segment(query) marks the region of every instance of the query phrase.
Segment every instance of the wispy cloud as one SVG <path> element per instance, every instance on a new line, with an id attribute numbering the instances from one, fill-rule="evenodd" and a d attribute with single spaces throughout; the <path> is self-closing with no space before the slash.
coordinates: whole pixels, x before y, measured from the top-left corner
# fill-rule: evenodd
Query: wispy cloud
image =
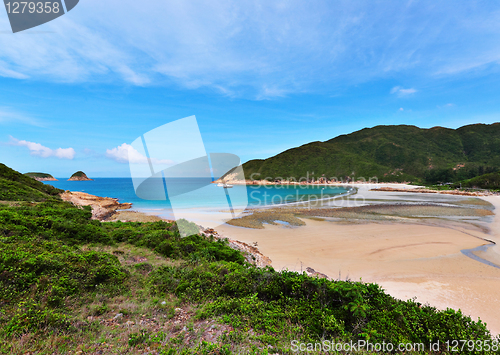
<path id="1" fill-rule="evenodd" d="M 49 23 L 44 26 L 51 30 L 47 33 L 34 34 L 22 33 L 21 37 L 0 34 L 0 46 L 2 50 L 0 57 L 0 76 L 22 79 L 30 78 L 61 82 L 78 82 L 94 80 L 99 77 L 108 79 L 117 78 L 135 85 L 144 85 L 150 82 L 147 75 L 132 69 L 131 65 L 134 61 L 131 55 L 117 46 L 114 39 L 104 35 L 76 21 L 62 17 L 55 21 Z M 0 20 L 0 28 L 8 27 L 7 17 Z"/>
<path id="2" fill-rule="evenodd" d="M 417 92 L 417 90 L 413 88 L 405 89 L 399 86 L 395 86 L 397 87 L 393 87 L 390 92 L 391 94 L 395 94 L 399 96 L 405 96 L 413 94 Z"/>
<path id="3" fill-rule="evenodd" d="M 151 1 L 152 11 L 144 11 L 144 3 L 130 0 L 108 0 L 82 3 L 71 13 L 44 25 L 44 33 L 0 34 L 0 75 L 20 79 L 32 78 L 53 81 L 76 82 L 92 81 L 123 82 L 133 85 L 168 85 L 190 90 L 208 87 L 223 95 L 248 97 L 255 99 L 272 98 L 299 92 L 330 90 L 403 73 L 425 79 L 436 75 L 455 76 L 472 69 L 489 70 L 500 63 L 500 51 L 497 44 L 500 39 L 500 5 L 478 6 L 473 3 L 374 2 L 370 1 L 339 1 L 334 4 L 326 0 L 312 3 L 296 1 L 243 1 L 216 0 L 202 3 L 188 0 Z M 0 18 L 0 28 L 8 29 L 7 16 Z M 410 95 L 416 91 L 401 88 L 397 95 Z"/>
<path id="4" fill-rule="evenodd" d="M 28 148 L 32 156 L 38 156 L 44 158 L 55 157 L 61 159 L 67 159 L 72 160 L 75 155 L 75 150 L 72 148 L 61 148 L 53 149 L 46 147 L 39 143 L 32 142 L 24 140 L 19 140 L 11 136 L 9 144 L 19 146 L 23 146 Z"/>
<path id="5" fill-rule="evenodd" d="M 268 85 L 264 85 L 259 94 L 257 95 L 256 99 L 259 100 L 267 100 L 279 97 L 285 97 L 288 92 L 287 90 L 276 87 L 277 86 L 269 87 Z"/>
<path id="6" fill-rule="evenodd" d="M 117 147 L 110 149 L 106 149 L 106 157 L 107 157 L 121 163 L 146 164 L 148 164 L 148 158 L 139 152 L 130 145 L 124 142 L 123 144 Z M 162 164 L 171 165 L 175 163 L 170 160 L 162 160 L 154 158 L 151 158 L 151 164 Z"/>
<path id="7" fill-rule="evenodd" d="M 437 108 L 451 108 L 456 106 L 455 104 L 451 103 L 446 103 L 448 104 L 441 105 L 437 105 Z"/>
<path id="8" fill-rule="evenodd" d="M 0 124 L 13 123 L 17 122 L 31 125 L 40 127 L 43 126 L 39 120 L 24 114 L 16 111 L 8 107 L 0 107 Z"/>
<path id="9" fill-rule="evenodd" d="M 0 61 L 0 76 L 2 77 L 6 77 L 18 79 L 25 79 L 29 78 L 29 76 L 8 68 L 8 64 L 2 61 Z"/>

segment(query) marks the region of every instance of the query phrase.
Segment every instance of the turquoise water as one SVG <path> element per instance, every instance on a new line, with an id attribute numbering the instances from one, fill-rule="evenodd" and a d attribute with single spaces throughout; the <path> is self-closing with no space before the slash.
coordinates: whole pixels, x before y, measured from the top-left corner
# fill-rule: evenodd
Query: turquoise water
<path id="1" fill-rule="evenodd" d="M 311 199 L 326 198 L 346 193 L 347 188 L 321 185 L 313 186 L 302 185 L 298 186 L 259 186 L 255 185 L 247 186 L 235 186 L 227 190 L 231 199 L 232 207 L 245 207 L 247 199 L 249 206 L 255 207 L 297 202 Z M 68 181 L 62 178 L 57 181 L 44 182 L 63 190 L 80 191 L 99 196 L 116 198 L 121 202 L 132 202 L 134 210 L 161 210 L 162 215 L 168 214 L 172 207 L 170 200 L 144 200 L 137 197 L 134 190 L 131 178 L 97 178 L 93 181 Z M 220 198 L 225 189 L 212 184 L 205 186 L 203 190 L 197 189 L 199 182 L 195 179 L 180 179 L 169 182 L 169 186 L 189 186 L 194 186 L 193 191 L 175 197 L 175 208 L 210 208 L 227 207 L 227 198 Z"/>

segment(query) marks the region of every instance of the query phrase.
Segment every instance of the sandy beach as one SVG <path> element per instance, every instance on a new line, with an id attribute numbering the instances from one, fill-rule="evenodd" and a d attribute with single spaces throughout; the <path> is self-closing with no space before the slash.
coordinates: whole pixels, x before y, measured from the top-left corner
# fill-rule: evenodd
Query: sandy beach
<path id="1" fill-rule="evenodd" d="M 434 194 L 379 191 L 370 191 L 373 185 L 360 184 L 357 196 L 330 203 L 336 207 L 351 207 L 355 198 L 358 206 L 408 203 L 419 205 L 435 201 L 444 207 L 467 205 L 470 211 L 479 203 L 478 210 L 487 212 L 471 216 L 452 216 L 436 218 L 392 215 L 384 216 L 384 212 L 363 212 L 368 219 L 324 218 L 298 218 L 306 224 L 299 226 L 266 225 L 263 229 L 244 228 L 226 224 L 217 228 L 221 234 L 258 247 L 261 252 L 272 260 L 272 266 L 278 270 L 285 269 L 303 271 L 309 267 L 336 279 L 379 283 L 391 296 L 402 299 L 414 298 L 421 303 L 427 303 L 440 309 L 452 308 L 460 309 L 474 320 L 480 319 L 486 323 L 493 334 L 500 334 L 500 310 L 496 305 L 500 298 L 500 268 L 484 264 L 465 255 L 461 251 L 485 245 L 491 245 L 485 252 L 474 252 L 474 254 L 500 266 L 500 213 L 500 196 L 486 196 L 481 198 L 489 203 L 481 207 L 481 201 L 473 200 L 469 197 Z M 396 184 L 398 188 L 411 189 L 415 187 Z M 489 212 L 494 206 L 496 214 Z M 498 242 L 493 247 L 489 241 Z"/>

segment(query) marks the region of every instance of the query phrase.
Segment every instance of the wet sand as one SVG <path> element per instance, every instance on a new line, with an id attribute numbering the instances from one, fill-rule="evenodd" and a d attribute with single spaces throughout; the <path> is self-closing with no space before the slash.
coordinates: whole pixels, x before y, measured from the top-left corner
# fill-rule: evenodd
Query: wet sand
<path id="1" fill-rule="evenodd" d="M 500 269 L 490 266 L 467 257 L 460 251 L 490 244 L 486 239 L 500 243 L 500 196 L 482 197 L 496 207 L 496 215 L 448 220 L 435 219 L 430 223 L 414 223 L 410 220 L 374 221 L 369 219 L 360 223 L 301 218 L 306 225 L 297 227 L 285 227 L 278 225 L 265 225 L 265 229 L 253 229 L 227 225 L 220 226 L 216 229 L 222 234 L 249 244 L 257 243 L 259 250 L 271 259 L 274 268 L 305 271 L 306 267 L 310 267 L 335 279 L 348 279 L 379 283 L 392 296 L 402 299 L 416 298 L 418 302 L 430 304 L 440 309 L 452 308 L 461 310 L 475 320 L 479 318 L 487 323 L 493 334 L 500 334 L 500 309 L 497 305 L 500 300 Z M 444 204 L 457 205 L 470 202 L 463 197 L 426 194 L 369 191 L 369 187 L 360 186 L 358 197 L 362 197 L 364 205 L 382 203 L 436 201 Z M 500 245 L 498 244 L 476 254 L 500 265 Z M 345 200 L 340 205 L 351 206 L 349 201 Z M 481 223 L 491 229 L 490 233 Z"/>

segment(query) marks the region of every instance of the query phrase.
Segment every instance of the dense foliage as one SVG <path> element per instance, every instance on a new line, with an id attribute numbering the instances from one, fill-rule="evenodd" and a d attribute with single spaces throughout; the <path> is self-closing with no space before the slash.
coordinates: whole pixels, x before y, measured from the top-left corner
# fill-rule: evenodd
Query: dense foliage
<path id="1" fill-rule="evenodd" d="M 71 324 L 64 308 L 65 298 L 72 296 L 81 296 L 100 287 L 109 288 L 123 281 L 127 276 L 116 257 L 110 254 L 91 251 L 82 251 L 78 246 L 98 243 L 108 245 L 122 242 L 148 247 L 170 258 L 182 258 L 196 260 L 222 260 L 244 264 L 244 258 L 240 253 L 230 248 L 222 241 L 209 240 L 198 235 L 182 238 L 172 224 L 164 222 L 144 223 L 103 223 L 90 219 L 91 215 L 90 208 L 79 209 L 65 202 L 51 201 L 35 204 L 22 202 L 19 206 L 0 205 L 0 304 L 10 315 L 3 330 L 8 334 L 55 327 L 60 330 L 68 330 Z"/>
<path id="2" fill-rule="evenodd" d="M 395 299 L 388 295 L 376 284 L 365 284 L 360 282 L 336 281 L 314 278 L 294 272 L 278 272 L 271 268 L 259 269 L 226 262 L 213 263 L 186 267 L 164 267 L 152 274 L 151 281 L 156 292 L 174 292 L 179 296 L 198 301 L 211 301 L 201 313 L 202 317 L 217 315 L 232 315 L 228 319 L 234 327 L 251 327 L 257 331 L 269 334 L 279 334 L 298 327 L 305 338 L 311 341 L 327 338 L 348 341 L 355 339 L 365 339 L 375 342 L 409 343 L 418 342 L 428 343 L 453 339 L 490 339 L 484 324 L 474 322 L 469 318 L 451 309 L 441 312 L 432 307 L 419 304 L 412 301 L 405 302 Z"/>
<path id="3" fill-rule="evenodd" d="M 475 177 L 461 182 L 461 186 L 467 188 L 475 188 L 495 190 L 500 190 L 500 173 L 499 172 L 495 173 L 490 173 Z"/>
<path id="4" fill-rule="evenodd" d="M 325 142 L 314 142 L 288 150 L 265 160 L 251 160 L 243 165 L 246 178 L 262 179 L 267 178 L 319 178 L 323 176 L 329 179 L 335 178 L 344 180 L 348 176 L 356 178 L 363 177 L 367 180 L 372 177 L 377 177 L 378 181 L 425 181 L 430 183 L 457 181 L 500 170 L 500 122 L 491 125 L 479 124 L 465 126 L 455 130 L 441 127 L 426 129 L 406 125 L 392 126 L 379 126 L 368 128 L 346 135 L 342 135 Z"/>
<path id="5" fill-rule="evenodd" d="M 7 335 L 20 334 L 30 331 L 48 330 L 63 331 L 72 330 L 72 320 L 68 313 L 67 307 L 72 297 L 77 297 L 96 290 L 100 287 L 114 285 L 123 281 L 127 276 L 115 256 L 91 251 L 83 252 L 78 248 L 66 245 L 57 241 L 51 241 L 29 239 L 0 243 L 0 301 L 3 318 L 1 331 Z"/>
<path id="6" fill-rule="evenodd" d="M 59 194 L 63 191 L 48 185 L 46 185 L 32 178 L 15 171 L 0 163 L 0 201 L 42 201 L 55 199 L 59 199 Z"/>

